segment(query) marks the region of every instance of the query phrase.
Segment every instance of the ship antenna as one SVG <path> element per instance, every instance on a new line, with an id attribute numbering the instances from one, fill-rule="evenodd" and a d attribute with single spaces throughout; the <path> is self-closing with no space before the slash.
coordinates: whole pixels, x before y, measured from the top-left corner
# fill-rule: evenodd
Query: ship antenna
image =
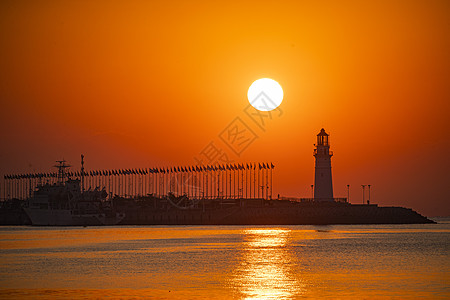
<path id="1" fill-rule="evenodd" d="M 55 161 L 60 164 L 53 166 L 56 167 L 58 170 L 58 179 L 60 183 L 64 183 L 65 178 L 67 174 L 66 173 L 66 168 L 72 167 L 70 165 L 66 165 L 65 162 L 66 162 L 64 159 L 60 161 Z"/>
<path id="2" fill-rule="evenodd" d="M 81 183 L 82 191 L 84 194 L 84 156 L 85 155 L 81 154 Z"/>

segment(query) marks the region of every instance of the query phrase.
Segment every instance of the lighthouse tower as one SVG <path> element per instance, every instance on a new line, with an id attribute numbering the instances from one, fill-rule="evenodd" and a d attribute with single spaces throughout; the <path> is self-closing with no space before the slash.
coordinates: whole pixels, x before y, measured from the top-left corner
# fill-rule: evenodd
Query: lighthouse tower
<path id="1" fill-rule="evenodd" d="M 331 172 L 331 157 L 333 154 L 329 149 L 329 142 L 328 140 L 329 136 L 322 127 L 320 132 L 317 136 L 317 144 L 315 144 L 316 148 L 314 151 L 315 163 L 315 173 L 314 196 L 314 201 L 333 201 L 332 173 Z"/>

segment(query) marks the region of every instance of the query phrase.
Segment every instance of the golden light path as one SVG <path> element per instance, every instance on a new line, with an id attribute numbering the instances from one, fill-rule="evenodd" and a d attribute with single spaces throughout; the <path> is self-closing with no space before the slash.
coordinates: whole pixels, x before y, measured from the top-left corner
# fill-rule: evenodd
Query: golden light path
<path id="1" fill-rule="evenodd" d="M 281 229 L 250 229 L 244 231 L 244 247 L 242 257 L 234 275 L 234 284 L 238 288 L 244 299 L 288 299 L 302 294 L 305 286 L 300 280 L 294 269 L 297 262 L 287 242 L 291 230 Z"/>

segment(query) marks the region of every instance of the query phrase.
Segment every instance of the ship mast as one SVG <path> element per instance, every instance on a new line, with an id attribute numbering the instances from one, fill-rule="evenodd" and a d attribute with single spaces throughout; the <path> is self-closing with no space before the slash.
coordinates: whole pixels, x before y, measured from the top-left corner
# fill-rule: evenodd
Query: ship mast
<path id="1" fill-rule="evenodd" d="M 55 161 L 59 164 L 54 166 L 55 167 L 59 170 L 58 171 L 57 177 L 58 183 L 64 183 L 65 179 L 67 175 L 66 168 L 72 167 L 71 166 L 64 163 L 66 162 L 64 159 L 60 161 Z"/>

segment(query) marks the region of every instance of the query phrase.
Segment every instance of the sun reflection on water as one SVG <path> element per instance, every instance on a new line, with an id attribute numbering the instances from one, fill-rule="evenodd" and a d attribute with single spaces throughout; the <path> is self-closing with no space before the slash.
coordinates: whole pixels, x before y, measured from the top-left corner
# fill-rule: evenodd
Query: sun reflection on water
<path id="1" fill-rule="evenodd" d="M 234 275 L 234 285 L 238 288 L 244 299 L 287 299 L 301 295 L 305 285 L 300 280 L 295 267 L 298 263 L 289 244 L 289 236 L 292 231 L 285 229 L 276 229 L 251 229 L 243 231 L 244 239 L 242 254 L 240 261 Z"/>

